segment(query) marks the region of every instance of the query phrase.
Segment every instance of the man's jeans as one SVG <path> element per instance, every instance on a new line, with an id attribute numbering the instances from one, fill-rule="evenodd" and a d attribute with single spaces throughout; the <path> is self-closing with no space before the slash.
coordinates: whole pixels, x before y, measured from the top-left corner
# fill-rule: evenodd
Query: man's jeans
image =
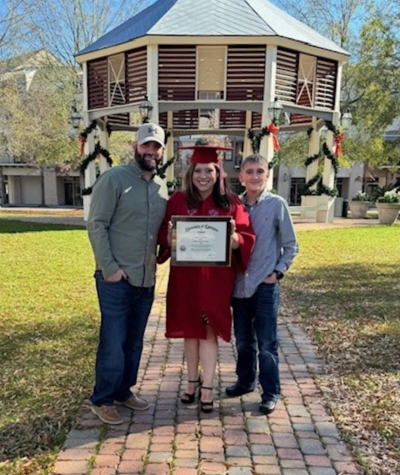
<path id="1" fill-rule="evenodd" d="M 256 380 L 257 366 L 257 349 L 258 347 L 259 370 L 259 379 L 263 392 L 262 397 L 263 401 L 277 400 L 280 395 L 280 389 L 278 349 L 277 322 L 280 293 L 280 283 L 272 284 L 261 283 L 253 296 L 249 298 L 232 298 L 232 302 L 234 321 L 234 329 L 238 358 L 236 371 L 238 378 L 238 384 L 245 389 L 254 389 Z"/>
<path id="2" fill-rule="evenodd" d="M 101 315 L 100 335 L 96 361 L 96 381 L 91 400 L 94 405 L 112 405 L 115 401 L 126 401 L 132 394 L 130 387 L 136 384 L 138 371 L 143 345 L 143 337 L 154 298 L 154 287 L 149 288 L 133 287 L 125 280 L 114 282 L 105 281 L 101 272 L 96 271 L 95 276 Z"/>

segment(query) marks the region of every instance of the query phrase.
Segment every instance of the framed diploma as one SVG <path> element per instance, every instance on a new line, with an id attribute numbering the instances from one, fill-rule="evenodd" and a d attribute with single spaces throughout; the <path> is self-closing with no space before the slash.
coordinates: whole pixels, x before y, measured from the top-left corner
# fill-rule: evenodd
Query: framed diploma
<path id="1" fill-rule="evenodd" d="M 206 217 L 172 216 L 171 220 L 173 224 L 171 244 L 171 255 L 172 265 L 179 266 L 230 266 L 231 262 L 231 228 L 230 223 L 231 217 L 227 216 Z"/>

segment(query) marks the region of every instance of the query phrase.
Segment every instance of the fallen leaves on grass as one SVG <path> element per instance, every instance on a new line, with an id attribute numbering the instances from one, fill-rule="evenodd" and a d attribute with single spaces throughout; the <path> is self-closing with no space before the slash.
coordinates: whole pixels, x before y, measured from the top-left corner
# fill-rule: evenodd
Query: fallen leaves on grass
<path id="1" fill-rule="evenodd" d="M 327 401 L 346 440 L 349 440 L 368 468 L 366 473 L 376 475 L 393 475 L 400 472 L 400 255 L 399 251 L 400 227 L 390 227 L 347 229 L 299 233 L 301 251 L 283 287 L 284 304 L 292 314 L 301 316 L 301 323 L 316 342 L 327 363 L 328 377 L 319 379 L 318 383 L 327 396 Z"/>

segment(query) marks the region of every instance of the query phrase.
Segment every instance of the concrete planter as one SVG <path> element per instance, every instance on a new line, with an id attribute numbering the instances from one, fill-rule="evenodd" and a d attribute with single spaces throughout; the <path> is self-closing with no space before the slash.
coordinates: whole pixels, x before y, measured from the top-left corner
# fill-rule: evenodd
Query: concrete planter
<path id="1" fill-rule="evenodd" d="M 400 209 L 400 203 L 383 203 L 377 202 L 376 206 L 378 211 L 378 216 L 380 224 L 393 224 L 397 219 Z"/>
<path id="2" fill-rule="evenodd" d="M 354 219 L 360 219 L 365 218 L 370 203 L 366 201 L 350 201 L 350 206 L 351 218 Z"/>

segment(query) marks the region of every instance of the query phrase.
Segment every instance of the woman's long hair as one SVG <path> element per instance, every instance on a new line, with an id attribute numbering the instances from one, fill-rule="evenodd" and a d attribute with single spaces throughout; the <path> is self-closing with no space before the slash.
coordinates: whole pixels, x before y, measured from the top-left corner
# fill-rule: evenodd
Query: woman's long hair
<path id="1" fill-rule="evenodd" d="M 183 190 L 185 193 L 188 204 L 190 209 L 198 209 L 201 205 L 203 200 L 197 188 L 193 183 L 193 175 L 196 164 L 192 163 L 187 170 L 184 177 L 183 184 Z M 225 177 L 224 180 L 226 193 L 223 196 L 221 193 L 219 182 L 220 169 L 217 165 L 214 164 L 217 172 L 217 180 L 213 187 L 212 194 L 213 200 L 216 207 L 222 209 L 229 209 L 231 206 L 231 202 L 229 196 L 229 192 L 227 189 L 227 185 Z"/>

